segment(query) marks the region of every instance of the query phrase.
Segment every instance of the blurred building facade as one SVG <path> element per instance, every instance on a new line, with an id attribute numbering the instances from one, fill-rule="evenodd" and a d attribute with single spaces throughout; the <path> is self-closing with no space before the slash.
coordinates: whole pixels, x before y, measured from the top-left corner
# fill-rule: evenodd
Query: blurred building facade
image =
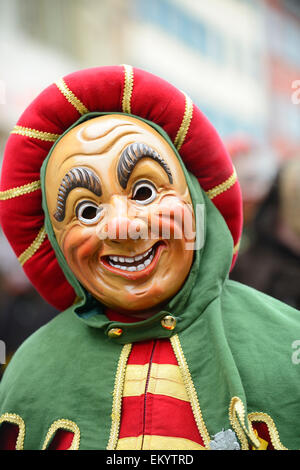
<path id="1" fill-rule="evenodd" d="M 299 47 L 300 41 L 300 3 L 297 1 L 290 1 L 268 0 L 264 2 L 264 13 L 267 43 L 266 44 L 266 68 L 268 72 L 268 88 L 267 92 L 269 97 L 268 130 L 270 145 L 276 149 L 283 160 L 291 157 L 299 151 L 300 133 L 300 99 L 298 103 L 292 101 L 292 94 L 300 96 L 293 87 L 293 83 L 300 88 L 300 51 Z"/>
<path id="2" fill-rule="evenodd" d="M 0 72 L 0 80 L 5 86 L 5 103 L 0 105 L 0 132 L 4 141 L 8 132 L 26 106 L 42 89 L 58 77 L 77 69 L 91 66 L 116 64 L 127 62 L 162 76 L 187 92 L 213 123 L 223 138 L 238 133 L 243 133 L 272 145 L 282 152 L 290 146 L 298 147 L 300 138 L 300 107 L 292 104 L 292 82 L 300 78 L 300 3 L 294 0 L 212 0 L 205 2 L 198 0 L 101 0 L 12 0 L 0 0 L 0 52 L 3 65 Z"/>
<path id="3" fill-rule="evenodd" d="M 136 0 L 136 20 L 130 29 L 129 47 L 132 55 L 132 62 L 162 76 L 187 92 L 213 123 L 223 137 L 241 131 L 259 138 L 265 134 L 268 113 L 266 73 L 263 65 L 265 45 L 262 11 L 257 2 L 226 0 L 212 0 L 208 2 L 189 0 L 183 2 L 179 0 L 156 0 L 145 2 Z"/>

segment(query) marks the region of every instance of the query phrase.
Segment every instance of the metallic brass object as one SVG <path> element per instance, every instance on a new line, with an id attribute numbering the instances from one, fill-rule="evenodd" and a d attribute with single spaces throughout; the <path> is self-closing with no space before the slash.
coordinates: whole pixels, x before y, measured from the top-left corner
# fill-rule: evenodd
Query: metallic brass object
<path id="1" fill-rule="evenodd" d="M 120 328 L 113 328 L 108 331 L 108 336 L 111 338 L 115 338 L 119 337 L 123 334 L 123 330 Z"/>
<path id="2" fill-rule="evenodd" d="M 174 330 L 175 326 L 176 328 L 176 323 L 177 323 L 175 318 L 174 317 L 170 315 L 166 315 L 161 321 L 161 323 L 162 327 L 168 330 Z"/>

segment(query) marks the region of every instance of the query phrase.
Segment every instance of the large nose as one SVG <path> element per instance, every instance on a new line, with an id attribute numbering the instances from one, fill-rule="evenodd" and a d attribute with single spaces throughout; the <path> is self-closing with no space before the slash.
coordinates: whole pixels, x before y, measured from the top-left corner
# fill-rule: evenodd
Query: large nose
<path id="1" fill-rule="evenodd" d="M 128 213 L 128 202 L 126 196 L 115 195 L 111 197 L 108 207 L 107 221 L 105 229 L 108 238 L 114 240 L 124 239 L 128 238 L 130 223 L 131 222 Z"/>
<path id="2" fill-rule="evenodd" d="M 107 238 L 114 241 L 125 240 L 129 239 L 134 240 L 147 237 L 148 229 L 147 217 L 143 218 L 141 213 L 137 214 L 130 204 L 126 196 L 115 195 L 110 198 L 110 203 L 108 207 L 105 230 Z"/>

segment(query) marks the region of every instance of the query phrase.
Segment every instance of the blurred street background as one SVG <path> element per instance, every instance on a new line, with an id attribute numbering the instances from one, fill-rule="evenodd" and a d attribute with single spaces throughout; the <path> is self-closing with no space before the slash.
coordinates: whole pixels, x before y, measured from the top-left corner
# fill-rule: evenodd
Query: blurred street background
<path id="1" fill-rule="evenodd" d="M 296 0 L 27 0 L 0 0 L 0 166 L 5 144 L 10 131 L 28 104 L 47 86 L 62 76 L 82 68 L 127 63 L 161 76 L 186 92 L 212 122 L 223 139 L 231 155 L 241 183 L 244 202 L 245 226 L 240 255 L 231 277 L 253 286 L 300 309 L 300 296 L 298 289 L 300 278 L 300 223 L 294 222 L 300 218 L 300 68 L 300 2 Z M 3 235 L 0 230 L 0 339 L 6 342 L 8 358 L 23 340 L 33 331 L 58 313 L 40 298 L 31 287 Z"/>

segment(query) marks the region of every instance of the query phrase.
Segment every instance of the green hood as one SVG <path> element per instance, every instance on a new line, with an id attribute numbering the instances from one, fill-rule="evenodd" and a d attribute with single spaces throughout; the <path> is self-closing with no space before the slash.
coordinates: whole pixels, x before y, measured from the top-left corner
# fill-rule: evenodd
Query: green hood
<path id="1" fill-rule="evenodd" d="M 27 430 L 24 445 L 27 449 L 41 448 L 50 425 L 57 419 L 66 418 L 77 423 L 81 432 L 80 449 L 104 449 L 107 445 L 112 427 L 112 409 L 120 367 L 125 364 L 123 355 L 128 343 L 149 339 L 170 337 L 171 341 L 177 341 L 177 358 L 186 386 L 195 405 L 195 418 L 198 425 L 207 430 L 207 442 L 222 429 L 234 428 L 243 448 L 258 443 L 248 424 L 248 419 L 264 421 L 268 427 L 275 448 L 300 449 L 299 421 L 300 417 L 300 365 L 293 361 L 293 344 L 300 339 L 300 316 L 299 312 L 259 292 L 227 279 L 232 258 L 233 242 L 226 224 L 219 212 L 201 189 L 196 179 L 182 165 L 194 205 L 204 203 L 205 207 L 204 247 L 196 252 L 193 265 L 185 285 L 164 308 L 150 319 L 131 324 L 109 321 L 104 312 L 103 306 L 89 295 L 72 275 L 56 243 L 44 198 L 47 233 L 63 270 L 81 300 L 35 333 L 17 351 L 6 371 L 0 387 L 0 413 L 17 413 L 25 421 Z M 176 329 L 171 331 L 161 327 L 161 319 L 168 313 L 177 318 Z M 109 338 L 107 334 L 111 327 L 121 327 L 124 332 L 119 338 Z M 161 129 L 150 122 L 171 145 L 169 139 Z M 42 184 L 44 189 L 45 161 L 42 171 Z M 88 118 L 100 115 L 93 112 Z"/>
<path id="2" fill-rule="evenodd" d="M 132 116 L 147 123 L 162 135 L 172 148 L 182 166 L 190 193 L 195 213 L 198 204 L 205 210 L 201 214 L 201 220 L 196 219 L 196 232 L 200 240 L 199 245 L 205 247 L 195 251 L 194 262 L 188 277 L 182 289 L 164 306 L 163 310 L 147 320 L 132 323 L 110 322 L 105 315 L 105 307 L 88 293 L 75 277 L 69 268 L 55 238 L 48 211 L 45 194 L 45 174 L 48 162 L 55 146 L 51 150 L 41 169 L 41 177 L 43 197 L 43 207 L 45 215 L 45 225 L 48 236 L 64 274 L 74 289 L 79 299 L 74 307 L 74 311 L 80 319 L 90 326 L 103 329 L 107 332 L 110 328 L 122 328 L 124 334 L 117 340 L 121 345 L 130 342 L 171 336 L 172 332 L 168 331 L 161 331 L 161 319 L 170 312 L 177 318 L 176 332 L 182 331 L 198 316 L 208 303 L 220 294 L 224 282 L 228 274 L 232 259 L 233 242 L 229 231 L 222 217 L 201 189 L 197 179 L 186 168 L 182 161 L 180 156 L 167 134 L 157 125 L 152 122 L 144 120 L 137 116 Z M 85 121 L 104 114 L 118 114 L 116 113 L 90 113 L 79 119 L 64 135 L 71 129 Z M 213 220 L 207 225 L 207 217 Z M 214 263 L 210 264 L 213 252 Z"/>

